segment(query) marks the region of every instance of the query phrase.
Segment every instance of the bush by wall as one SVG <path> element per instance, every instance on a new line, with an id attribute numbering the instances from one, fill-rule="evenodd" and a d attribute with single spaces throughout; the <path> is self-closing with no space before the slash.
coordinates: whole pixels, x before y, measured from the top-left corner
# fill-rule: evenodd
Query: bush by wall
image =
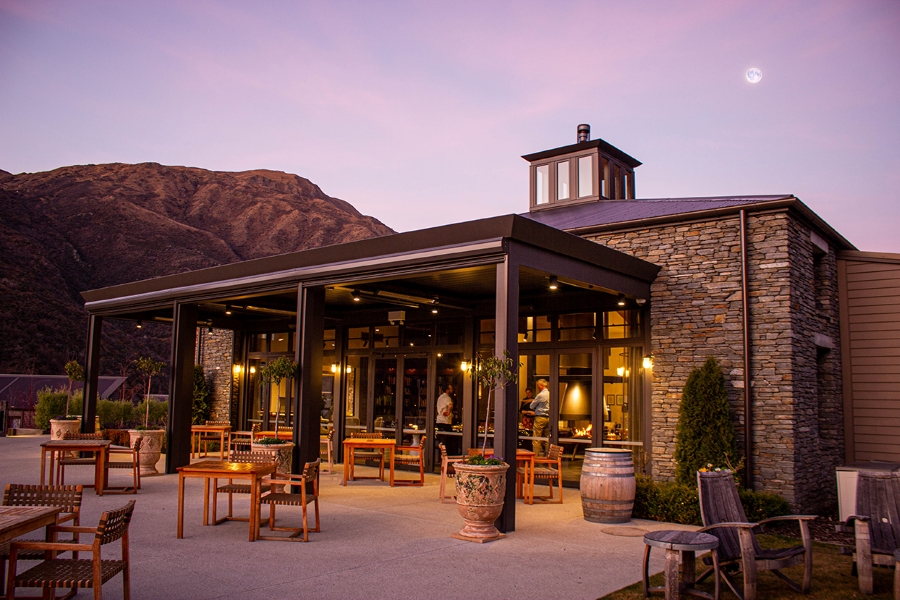
<path id="1" fill-rule="evenodd" d="M 49 430 L 50 426 L 49 420 L 65 415 L 68 393 L 65 389 L 57 390 L 53 390 L 49 388 L 45 388 L 37 392 L 37 403 L 35 409 L 35 426 L 42 430 Z M 80 415 L 82 411 L 82 399 L 83 393 L 79 390 L 74 393 L 69 404 L 69 414 Z"/>
<path id="2" fill-rule="evenodd" d="M 209 417 L 212 409 L 212 405 L 210 401 L 211 392 L 202 365 L 194 365 L 194 383 L 192 413 L 192 424 L 199 425 L 205 424 Z"/>
<path id="3" fill-rule="evenodd" d="M 132 402 L 127 400 L 114 401 L 102 399 L 98 401 L 97 410 L 97 414 L 100 419 L 101 428 L 123 428 L 133 422 L 140 420 L 141 415 L 135 413 L 135 408 Z"/>

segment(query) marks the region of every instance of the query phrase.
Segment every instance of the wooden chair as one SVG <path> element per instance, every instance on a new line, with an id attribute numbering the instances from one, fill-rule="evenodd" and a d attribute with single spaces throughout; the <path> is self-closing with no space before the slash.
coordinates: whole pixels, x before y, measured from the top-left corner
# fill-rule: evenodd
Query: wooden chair
<path id="1" fill-rule="evenodd" d="M 218 432 L 201 432 L 199 436 L 197 454 L 199 457 L 202 446 L 202 451 L 204 456 L 208 456 L 208 446 L 210 442 L 219 443 L 221 440 L 220 436 Z M 207 420 L 204 425 L 219 426 L 227 426 L 231 424 L 229 420 Z"/>
<path id="2" fill-rule="evenodd" d="M 324 448 L 328 465 L 328 472 L 331 473 L 334 471 L 333 454 L 333 445 L 334 429 L 331 429 L 327 434 L 327 435 L 324 439 L 320 437 L 320 451 Z"/>
<path id="3" fill-rule="evenodd" d="M 855 514 L 848 518 L 841 530 L 854 533 L 855 543 L 853 574 L 858 574 L 860 593 L 873 594 L 873 565 L 895 567 L 894 552 L 900 548 L 900 474 L 868 471 L 860 471 L 858 475 Z"/>
<path id="4" fill-rule="evenodd" d="M 218 479 L 213 479 L 212 523 L 216 525 L 228 520 L 241 521 L 249 521 L 249 517 L 233 517 L 233 494 L 251 494 L 251 484 L 233 483 L 232 479 L 228 479 L 226 484 L 219 486 Z M 277 463 L 278 455 L 276 451 L 261 450 L 249 452 L 235 451 L 230 453 L 228 461 L 258 464 L 266 464 Z M 228 513 L 222 518 L 217 520 L 217 499 L 218 493 L 228 493 Z"/>
<path id="5" fill-rule="evenodd" d="M 730 471 L 715 472 L 697 472 L 701 513 L 704 527 L 697 531 L 710 533 L 719 539 L 718 553 L 721 577 L 737 597 L 746 600 L 756 600 L 756 570 L 770 570 L 796 592 L 804 594 L 809 593 L 812 571 L 812 544 L 808 522 L 817 517 L 811 516 L 790 515 L 770 518 L 756 523 L 748 523 L 733 476 Z M 799 521 L 802 542 L 802 546 L 774 549 L 762 549 L 757 540 L 755 531 L 766 523 L 787 520 Z M 800 564 L 804 565 L 803 583 L 799 586 L 782 573 L 781 569 Z M 730 566 L 737 566 L 743 573 L 743 595 L 725 570 Z M 710 568 L 697 581 L 701 581 L 715 572 Z"/>
<path id="6" fill-rule="evenodd" d="M 73 526 L 51 526 L 51 534 L 59 533 L 94 534 L 93 543 L 26 541 L 15 541 L 11 544 L 10 563 L 10 576 L 7 583 L 7 598 L 13 599 L 16 587 L 33 587 L 43 588 L 45 597 L 50 596 L 55 588 L 72 588 L 64 598 L 72 598 L 79 588 L 94 588 L 94 599 L 101 599 L 101 586 L 119 573 L 123 573 L 123 598 L 130 599 L 130 570 L 128 540 L 128 530 L 135 503 L 133 500 L 121 508 L 103 513 L 96 528 Z M 21 554 L 28 551 L 91 552 L 91 559 L 77 559 L 47 558 L 35 566 L 20 574 L 15 574 L 17 563 Z M 121 559 L 101 559 L 101 547 L 121 539 Z"/>
<path id="7" fill-rule="evenodd" d="M 451 456 L 447 454 L 446 444 L 438 443 L 441 459 L 441 473 L 439 493 L 439 497 L 442 503 L 446 502 L 446 499 L 455 499 L 455 495 L 446 496 L 446 486 L 446 482 L 449 475 L 455 475 L 454 463 L 463 461 L 465 457 L 461 456 Z"/>
<path id="8" fill-rule="evenodd" d="M 490 447 L 483 449 L 480 447 L 475 448 L 468 448 L 468 456 L 475 456 L 482 455 L 488 457 L 494 456 L 494 448 Z"/>
<path id="9" fill-rule="evenodd" d="M 103 491 L 113 494 L 136 494 L 138 489 L 140 489 L 140 452 L 143 436 L 138 436 L 131 448 L 119 446 L 111 446 L 109 450 L 109 458 L 106 463 L 107 470 L 118 470 L 123 469 L 132 471 L 133 486 L 107 487 Z M 116 456 L 127 457 L 127 460 L 112 460 Z"/>
<path id="10" fill-rule="evenodd" d="M 255 508 L 261 512 L 262 505 L 267 504 L 269 508 L 268 527 L 270 531 L 290 532 L 290 536 L 261 536 L 261 517 L 258 522 L 256 535 L 257 539 L 275 541 L 309 541 L 308 534 L 312 532 L 320 532 L 319 507 L 318 499 L 319 489 L 319 470 L 321 459 L 312 462 L 306 463 L 302 474 L 296 475 L 276 473 L 262 481 L 262 485 L 270 484 L 272 490 L 260 496 L 260 506 Z M 284 506 L 302 506 L 302 528 L 275 527 L 276 516 L 274 508 L 279 505 Z M 308 505 L 315 502 L 315 528 L 310 529 L 308 522 Z M 299 493 L 287 493 L 292 487 L 299 487 Z M 307 490 L 309 484 L 312 488 L 311 492 Z M 278 491 L 278 487 L 283 487 L 284 491 Z M 302 532 L 302 540 L 298 537 Z"/>
<path id="11" fill-rule="evenodd" d="M 57 462 L 57 473 L 56 480 L 60 485 L 64 485 L 65 469 L 66 466 L 96 466 L 96 453 L 89 457 L 80 457 L 77 453 L 70 455 L 67 453 L 62 453 Z M 65 432 L 63 440 L 99 440 L 103 438 L 101 432 L 87 433 Z M 84 487 L 94 487 L 92 485 Z"/>
<path id="12" fill-rule="evenodd" d="M 391 469 L 390 486 L 424 486 L 424 466 L 426 441 L 427 435 L 422 435 L 420 439 L 420 445 L 416 446 L 395 446 L 391 454 Z M 396 464 L 405 465 L 418 465 L 419 469 L 419 479 L 397 479 L 394 477 Z"/>
<path id="13" fill-rule="evenodd" d="M 56 525 L 71 521 L 75 527 L 80 525 L 80 509 L 83 493 L 83 486 L 50 485 L 46 486 L 38 485 L 6 484 L 2 501 L 3 506 L 37 507 L 42 506 L 57 506 L 62 508 L 62 512 L 57 516 Z M 0 543 L 0 589 L 5 589 L 5 566 L 10 554 L 10 542 Z M 42 560 L 45 552 L 34 550 L 28 551 L 24 550 L 18 554 L 18 560 Z"/>
<path id="14" fill-rule="evenodd" d="M 344 457 L 344 460 L 350 460 L 350 469 L 349 478 L 351 481 L 355 479 L 354 470 L 355 462 L 358 460 L 366 461 L 371 460 L 379 460 L 379 474 L 377 478 L 384 482 L 384 450 L 379 448 L 371 450 L 353 450 L 353 457 Z M 383 439 L 382 432 L 367 433 L 369 432 L 350 432 L 350 438 L 361 439 Z M 366 477 L 359 477 L 360 480 Z"/>
<path id="15" fill-rule="evenodd" d="M 230 451 L 250 451 L 252 447 L 252 444 L 260 430 L 261 429 L 259 423 L 254 423 L 249 431 L 235 431 L 231 432 L 230 443 L 231 446 Z"/>
<path id="16" fill-rule="evenodd" d="M 547 457 L 535 457 L 534 461 L 535 467 L 533 476 L 535 480 L 546 480 L 549 488 L 549 495 L 545 496 L 535 496 L 534 499 L 549 503 L 562 503 L 563 501 L 561 472 L 562 474 L 562 464 L 563 448 L 559 445 L 551 444 L 549 448 Z M 553 500 L 553 480 L 556 479 L 559 489 L 559 500 Z M 518 467 L 516 473 L 521 473 L 524 477 L 524 468 Z"/>

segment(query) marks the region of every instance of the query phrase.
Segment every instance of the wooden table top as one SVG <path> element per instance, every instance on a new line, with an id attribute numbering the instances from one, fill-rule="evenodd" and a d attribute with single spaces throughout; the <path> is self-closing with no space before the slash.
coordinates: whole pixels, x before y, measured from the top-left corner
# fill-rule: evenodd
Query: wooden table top
<path id="1" fill-rule="evenodd" d="M 390 447 L 396 445 L 396 440 L 391 438 L 374 439 L 366 438 L 348 438 L 343 441 L 344 446 L 373 446 Z"/>
<path id="2" fill-rule="evenodd" d="M 711 550 L 717 548 L 720 540 L 711 534 L 684 530 L 660 530 L 645 534 L 644 539 L 645 544 L 656 547 L 674 550 L 685 550 L 690 551 Z"/>
<path id="3" fill-rule="evenodd" d="M 191 428 L 192 432 L 212 432 L 231 431 L 231 425 L 192 425 Z"/>
<path id="4" fill-rule="evenodd" d="M 226 461 L 207 460 L 176 468 L 177 471 L 185 473 L 223 473 L 227 475 L 256 474 L 267 474 L 275 471 L 275 464 L 268 464 L 246 463 Z"/>
<path id="5" fill-rule="evenodd" d="M 110 446 L 112 444 L 111 440 L 99 439 L 101 440 L 52 440 L 41 444 L 41 448 L 48 448 L 52 449 L 56 448 L 61 449 L 69 449 L 81 447 L 87 447 L 102 448 Z"/>
<path id="6" fill-rule="evenodd" d="M 0 543 L 4 543 L 18 536 L 55 522 L 57 514 L 61 513 L 63 508 L 54 506 L 40 507 L 0 506 Z"/>

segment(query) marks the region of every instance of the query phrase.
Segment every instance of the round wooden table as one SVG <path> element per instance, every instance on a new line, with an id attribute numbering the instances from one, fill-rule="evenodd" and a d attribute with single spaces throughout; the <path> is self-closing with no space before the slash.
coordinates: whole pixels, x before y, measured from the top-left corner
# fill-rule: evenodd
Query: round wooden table
<path id="1" fill-rule="evenodd" d="M 659 530 L 644 535 L 645 550 L 643 562 L 643 582 L 644 596 L 648 597 L 651 592 L 665 592 L 665 600 L 678 600 L 682 594 L 695 596 L 712 600 L 719 600 L 719 570 L 717 549 L 720 541 L 714 536 L 706 533 L 679 530 Z M 713 563 L 715 583 L 715 594 L 711 595 L 693 587 L 695 582 L 695 552 L 704 552 L 711 551 Z M 666 559 L 664 575 L 665 579 L 664 586 L 650 588 L 649 583 L 649 555 L 652 547 L 666 549 Z M 679 582 L 678 566 L 679 558 L 682 565 L 681 581 Z"/>

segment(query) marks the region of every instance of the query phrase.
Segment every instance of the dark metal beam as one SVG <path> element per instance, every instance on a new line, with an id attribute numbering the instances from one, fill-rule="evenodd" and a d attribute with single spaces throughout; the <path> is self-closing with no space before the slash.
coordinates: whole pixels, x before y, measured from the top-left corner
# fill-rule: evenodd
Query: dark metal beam
<path id="1" fill-rule="evenodd" d="M 81 433 L 93 433 L 95 428 L 95 419 L 99 386 L 98 384 L 99 370 L 101 335 L 103 318 L 96 315 L 89 315 L 88 338 L 85 357 L 85 375 L 81 429 Z"/>
<path id="2" fill-rule="evenodd" d="M 295 354 L 300 371 L 294 391 L 294 406 L 295 424 L 293 432 L 294 452 L 293 469 L 294 473 L 302 473 L 304 463 L 314 461 L 319 457 L 320 443 L 320 408 L 322 393 L 322 368 L 323 358 L 325 290 L 323 286 L 311 287 L 300 286 L 298 295 L 297 342 Z"/>
<path id="3" fill-rule="evenodd" d="M 175 302 L 170 369 L 171 373 L 170 377 L 167 434 L 166 473 L 173 474 L 177 472 L 177 468 L 190 463 L 191 445 L 191 423 L 192 419 L 194 352 L 196 342 L 197 306 L 192 304 L 184 304 Z"/>
<path id="4" fill-rule="evenodd" d="M 496 394 L 494 412 L 494 452 L 511 466 L 506 479 L 506 490 L 503 510 L 496 524 L 497 528 L 503 533 L 515 530 L 516 491 L 516 454 L 518 431 L 518 390 L 516 385 L 508 385 Z M 518 361 L 518 322 L 519 268 L 516 253 L 511 251 L 503 263 L 498 264 L 496 281 L 495 342 L 495 355 L 499 358 L 505 358 L 506 351 L 515 361 Z"/>

